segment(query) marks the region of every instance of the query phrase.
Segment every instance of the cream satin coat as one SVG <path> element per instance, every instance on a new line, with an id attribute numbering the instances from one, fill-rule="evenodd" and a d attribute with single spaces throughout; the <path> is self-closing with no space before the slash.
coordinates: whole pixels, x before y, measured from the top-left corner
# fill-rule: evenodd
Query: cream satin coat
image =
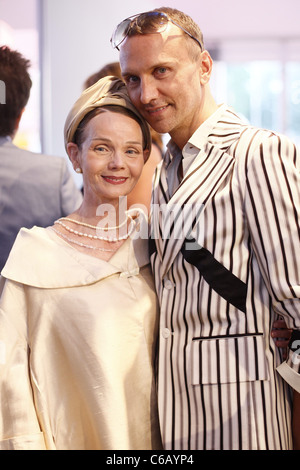
<path id="1" fill-rule="evenodd" d="M 157 317 L 156 299 L 148 263 L 147 240 L 127 240 L 108 263 L 77 251 L 58 237 L 52 230 L 34 227 L 31 231 L 22 228 L 1 277 L 0 334 L 0 387 L 1 393 L 0 450 L 58 449 L 62 450 L 83 449 L 151 449 L 160 447 L 160 442 L 156 412 L 156 397 L 153 377 L 154 347 Z"/>

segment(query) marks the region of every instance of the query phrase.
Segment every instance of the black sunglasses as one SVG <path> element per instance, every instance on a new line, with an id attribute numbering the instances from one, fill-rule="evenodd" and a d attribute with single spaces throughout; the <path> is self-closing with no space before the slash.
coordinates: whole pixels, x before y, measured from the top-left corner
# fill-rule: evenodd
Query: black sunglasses
<path id="1" fill-rule="evenodd" d="M 165 31 L 167 27 L 168 22 L 172 23 L 178 27 L 199 44 L 201 51 L 203 50 L 202 45 L 199 40 L 178 24 L 170 18 L 165 13 L 161 12 L 150 11 L 150 12 L 143 13 L 131 16 L 132 17 L 127 18 L 117 25 L 117 26 L 111 37 L 110 41 L 113 47 L 119 50 L 119 47 L 128 35 L 130 31 L 133 27 L 136 27 L 138 31 L 142 34 L 160 33 Z"/>

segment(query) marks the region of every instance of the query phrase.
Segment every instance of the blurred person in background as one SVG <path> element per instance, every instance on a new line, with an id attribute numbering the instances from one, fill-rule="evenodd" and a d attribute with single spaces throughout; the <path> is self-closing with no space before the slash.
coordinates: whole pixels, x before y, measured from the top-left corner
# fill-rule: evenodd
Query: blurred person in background
<path id="1" fill-rule="evenodd" d="M 31 63 L 17 51 L 12 50 L 6 46 L 0 46 L 0 79 L 5 85 L 5 101 L 0 104 L 0 273 L 4 265 L 16 237 L 21 227 L 30 228 L 35 225 L 45 227 L 52 224 L 56 219 L 65 215 L 78 208 L 82 200 L 82 196 L 75 184 L 74 179 L 69 172 L 66 160 L 64 158 L 34 153 L 14 145 L 13 140 L 17 132 L 21 118 L 29 98 L 32 82 L 28 70 Z"/>

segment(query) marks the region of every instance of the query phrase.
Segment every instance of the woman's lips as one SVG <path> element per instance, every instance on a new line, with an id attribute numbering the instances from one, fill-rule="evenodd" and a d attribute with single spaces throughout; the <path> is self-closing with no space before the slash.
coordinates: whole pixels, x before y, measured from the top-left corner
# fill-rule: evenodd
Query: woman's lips
<path id="1" fill-rule="evenodd" d="M 123 184 L 127 181 L 127 177 L 121 177 L 107 176 L 103 176 L 103 179 L 107 182 L 111 184 L 112 184 L 116 185 Z"/>

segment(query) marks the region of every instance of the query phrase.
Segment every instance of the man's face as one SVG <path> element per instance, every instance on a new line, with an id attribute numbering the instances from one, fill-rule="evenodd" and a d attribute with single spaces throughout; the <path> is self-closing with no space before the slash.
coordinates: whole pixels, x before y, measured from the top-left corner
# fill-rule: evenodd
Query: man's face
<path id="1" fill-rule="evenodd" d="M 178 146 L 182 146 L 199 126 L 203 120 L 201 115 L 204 99 L 204 82 L 202 78 L 202 55 L 200 49 L 196 60 L 192 58 L 188 40 L 177 27 L 170 23 L 165 32 L 127 37 L 120 49 L 120 62 L 122 74 L 126 82 L 131 100 L 152 127 L 159 133 L 169 133 Z"/>

